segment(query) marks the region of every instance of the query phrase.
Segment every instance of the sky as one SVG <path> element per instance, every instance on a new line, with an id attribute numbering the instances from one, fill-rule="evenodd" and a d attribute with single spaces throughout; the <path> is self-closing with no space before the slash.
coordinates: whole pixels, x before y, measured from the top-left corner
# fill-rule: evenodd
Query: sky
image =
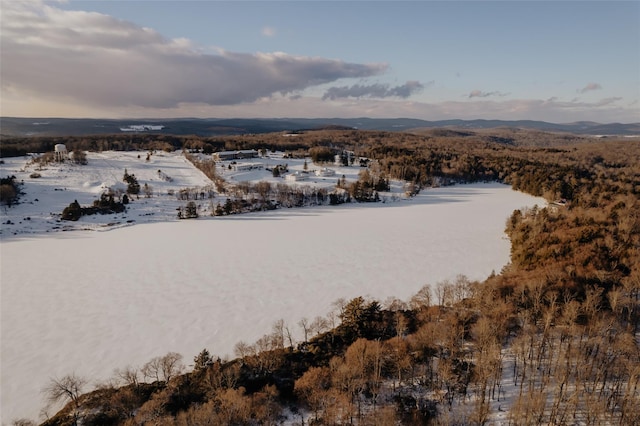
<path id="1" fill-rule="evenodd" d="M 541 120 L 559 123 L 582 121 L 640 123 L 640 1 L 205 1 L 150 0 L 126 1 L 48 1 L 0 2 L 1 39 L 0 60 L 0 116 L 103 118 L 166 118 L 189 117 L 211 118 L 364 117 L 380 118 Z"/>

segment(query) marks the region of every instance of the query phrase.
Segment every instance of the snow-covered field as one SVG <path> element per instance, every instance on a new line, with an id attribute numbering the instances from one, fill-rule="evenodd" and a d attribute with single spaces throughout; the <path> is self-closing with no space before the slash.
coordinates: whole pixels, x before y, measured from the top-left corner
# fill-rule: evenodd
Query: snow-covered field
<path id="1" fill-rule="evenodd" d="M 300 318 L 327 314 L 336 299 L 366 295 L 382 301 L 391 296 L 406 300 L 426 283 L 434 284 L 462 273 L 473 279 L 483 279 L 493 271 L 497 272 L 509 261 L 509 243 L 503 232 L 506 219 L 514 209 L 545 202 L 499 184 L 474 184 L 426 190 L 413 199 L 390 203 L 362 204 L 279 210 L 270 212 L 182 221 L 175 219 L 176 198 L 161 196 L 135 201 L 125 214 L 84 218 L 70 226 L 74 229 L 112 229 L 108 232 L 81 231 L 59 232 L 66 224 L 56 222 L 56 215 L 75 198 L 85 206 L 98 196 L 103 185 L 110 186 L 121 180 L 124 167 L 159 193 L 187 186 L 204 186 L 211 182 L 178 154 L 155 154 L 149 164 L 134 153 L 89 154 L 89 166 L 56 166 L 42 172 L 39 179 L 28 179 L 32 169 L 23 170 L 17 159 L 4 163 L 0 175 L 14 174 L 25 181 L 23 204 L 2 211 L 1 270 L 1 415 L 3 425 L 23 416 L 36 419 L 44 405 L 41 390 L 51 377 L 74 373 L 89 378 L 92 384 L 108 379 L 116 368 L 140 366 L 153 357 L 173 351 L 183 354 L 187 365 L 202 348 L 222 357 L 233 355 L 233 345 L 242 340 L 250 344 L 270 330 L 274 322 L 281 319 L 295 332 Z M 174 179 L 170 183 L 157 178 L 159 169 Z M 358 168 L 345 168 L 344 172 L 358 173 Z M 237 175 L 232 179 L 251 180 Z"/>

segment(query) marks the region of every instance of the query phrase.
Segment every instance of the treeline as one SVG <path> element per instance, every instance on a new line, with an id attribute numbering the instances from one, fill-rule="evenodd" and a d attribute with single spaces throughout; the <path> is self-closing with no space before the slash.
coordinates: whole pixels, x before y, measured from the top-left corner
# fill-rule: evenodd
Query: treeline
<path id="1" fill-rule="evenodd" d="M 234 214 L 256 211 L 271 210 L 282 207 L 287 208 L 309 206 L 324 205 L 329 203 L 333 194 L 329 194 L 326 189 L 306 186 L 293 187 L 284 183 L 273 184 L 264 181 L 253 184 L 246 182 L 241 182 L 228 189 L 229 195 L 223 204 L 217 204 L 214 213 L 215 216 Z"/>
<path id="2" fill-rule="evenodd" d="M 456 131 L 444 129 L 431 129 L 415 134 L 395 132 L 348 130 L 329 130 L 302 131 L 293 136 L 280 133 L 247 135 L 206 137 L 147 133 L 120 133 L 108 135 L 76 136 L 3 137 L 0 146 L 0 157 L 8 157 L 21 156 L 30 153 L 42 153 L 53 151 L 55 144 L 65 144 L 70 152 L 74 149 L 89 151 L 124 150 L 176 150 L 180 149 L 197 150 L 207 153 L 225 150 L 256 149 L 262 148 L 274 151 L 307 151 L 310 147 L 329 148 L 347 148 L 358 151 L 368 147 L 391 143 L 396 146 L 413 144 L 417 141 L 458 139 L 473 143 L 494 143 L 504 146 L 563 146 L 582 143 L 591 140 L 580 136 L 545 133 L 529 130 L 514 130 L 498 129 L 478 131 Z M 332 161 L 331 153 L 320 150 L 319 155 L 326 155 L 325 160 Z"/>
<path id="3" fill-rule="evenodd" d="M 292 186 L 285 183 L 272 183 L 265 181 L 254 183 L 242 182 L 232 185 L 217 186 L 227 195 L 225 201 L 216 203 L 214 207 L 211 201 L 211 216 L 220 216 L 287 208 L 345 204 L 354 200 L 358 202 L 371 202 L 380 201 L 378 191 L 386 191 L 390 189 L 388 180 L 383 177 L 374 178 L 367 170 L 362 170 L 358 180 L 349 183 L 346 179 L 339 179 L 335 189 L 318 188 L 311 185 L 300 185 Z"/>
<path id="4" fill-rule="evenodd" d="M 122 151 L 145 150 L 171 150 L 180 149 L 184 143 L 185 138 L 171 135 L 117 134 L 115 135 L 81 136 L 55 137 L 3 137 L 0 146 L 0 157 L 11 157 L 22 156 L 32 153 L 42 153 L 53 152 L 55 144 L 65 144 L 69 152 L 76 150 L 85 151 L 104 151 L 111 150 Z"/>
<path id="5" fill-rule="evenodd" d="M 198 151 L 208 154 L 219 151 L 227 150 L 262 149 L 296 151 L 305 151 L 311 146 L 318 145 L 333 146 L 333 142 L 342 143 L 349 142 L 348 133 L 336 140 L 337 135 L 344 132 L 323 131 L 301 134 L 296 137 L 283 137 L 281 133 L 273 134 L 240 136 L 206 137 L 142 133 L 127 133 L 107 135 L 79 136 L 3 137 L 0 146 L 0 158 L 22 156 L 32 153 L 40 153 L 53 152 L 55 144 L 65 144 L 68 150 L 99 151 L 116 150 L 114 151 L 157 150 L 173 151 L 182 149 Z"/>

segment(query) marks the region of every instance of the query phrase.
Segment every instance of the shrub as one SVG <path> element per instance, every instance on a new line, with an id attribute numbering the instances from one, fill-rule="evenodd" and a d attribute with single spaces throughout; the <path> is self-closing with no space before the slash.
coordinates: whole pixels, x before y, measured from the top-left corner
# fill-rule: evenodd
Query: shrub
<path id="1" fill-rule="evenodd" d="M 16 181 L 16 176 L 8 176 L 5 178 L 0 178 L 0 203 L 10 206 L 18 201 L 20 193 L 18 185 L 20 185 Z"/>
<path id="2" fill-rule="evenodd" d="M 63 210 L 61 219 L 64 220 L 77 221 L 82 215 L 82 209 L 77 200 L 74 200 L 70 205 Z"/>
<path id="3" fill-rule="evenodd" d="M 82 207 L 76 200 L 63 210 L 61 217 L 62 220 L 66 220 L 77 221 L 82 215 L 107 214 L 120 213 L 125 211 L 125 205 L 128 201 L 125 194 L 122 202 L 116 201 L 113 193 L 102 193 L 99 199 L 94 201 L 92 206 L 86 207 Z"/>

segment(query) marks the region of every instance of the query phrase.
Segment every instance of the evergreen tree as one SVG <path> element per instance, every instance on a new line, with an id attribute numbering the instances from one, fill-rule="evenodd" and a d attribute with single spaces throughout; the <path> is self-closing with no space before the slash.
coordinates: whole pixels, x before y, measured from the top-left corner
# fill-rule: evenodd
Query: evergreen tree
<path id="1" fill-rule="evenodd" d="M 193 201 L 189 201 L 186 206 L 185 209 L 185 217 L 188 218 L 196 218 L 198 217 L 197 206 L 195 202 Z"/>
<path id="2" fill-rule="evenodd" d="M 194 371 L 200 371 L 205 369 L 213 365 L 213 359 L 208 350 L 204 348 L 194 359 Z"/>
<path id="3" fill-rule="evenodd" d="M 140 193 L 140 185 L 137 179 L 134 174 L 128 174 L 127 170 L 126 168 L 124 173 L 123 180 L 123 181 L 128 184 L 127 189 L 127 193 L 129 194 L 136 195 Z"/>
<path id="4" fill-rule="evenodd" d="M 227 215 L 231 214 L 231 213 L 233 209 L 233 205 L 232 201 L 228 198 L 227 198 L 224 205 L 223 209 L 225 214 Z"/>

